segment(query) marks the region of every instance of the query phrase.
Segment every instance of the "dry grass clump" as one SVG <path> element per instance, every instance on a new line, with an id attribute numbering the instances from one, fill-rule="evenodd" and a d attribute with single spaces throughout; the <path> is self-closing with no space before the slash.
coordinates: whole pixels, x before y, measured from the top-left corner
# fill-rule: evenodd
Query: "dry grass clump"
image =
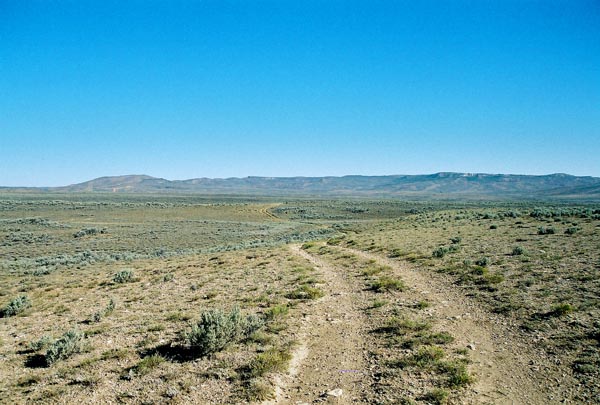
<path id="1" fill-rule="evenodd" d="M 286 294 L 286 298 L 297 300 L 311 300 L 321 298 L 323 295 L 323 291 L 316 287 L 312 287 L 307 284 L 305 284 L 292 291 Z"/>
<path id="2" fill-rule="evenodd" d="M 280 349 L 276 348 L 271 348 L 266 351 L 257 355 L 250 363 L 248 367 L 248 374 L 252 377 L 261 377 L 268 373 L 279 372 L 283 372 L 287 370 L 289 362 L 292 357 L 289 348 Z"/>
<path id="3" fill-rule="evenodd" d="M 383 276 L 370 284 L 370 287 L 373 291 L 381 293 L 381 292 L 398 291 L 402 291 L 406 289 L 404 282 L 400 279 L 387 276 Z"/>

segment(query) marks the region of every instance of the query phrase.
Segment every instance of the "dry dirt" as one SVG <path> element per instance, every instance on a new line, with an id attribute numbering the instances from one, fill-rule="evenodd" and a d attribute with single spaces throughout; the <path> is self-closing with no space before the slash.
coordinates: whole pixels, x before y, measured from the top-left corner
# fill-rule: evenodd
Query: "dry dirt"
<path id="1" fill-rule="evenodd" d="M 296 339 L 299 343 L 293 354 L 289 374 L 280 380 L 275 399 L 266 404 L 297 404 L 321 402 L 330 403 L 349 404 L 361 402 L 362 393 L 370 386 L 366 357 L 366 342 L 367 324 L 364 313 L 359 308 L 359 294 L 342 273 L 319 258 L 315 257 L 300 249 L 297 244 L 290 248 L 293 253 L 310 261 L 319 272 L 324 282 L 322 288 L 326 295 L 308 306 L 298 327 Z M 328 394 L 337 389 L 342 389 L 342 395 L 338 397 Z"/>

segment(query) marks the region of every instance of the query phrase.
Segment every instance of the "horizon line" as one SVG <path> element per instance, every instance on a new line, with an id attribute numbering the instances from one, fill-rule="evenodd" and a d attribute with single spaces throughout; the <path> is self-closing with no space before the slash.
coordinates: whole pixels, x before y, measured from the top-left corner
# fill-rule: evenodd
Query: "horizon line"
<path id="1" fill-rule="evenodd" d="M 64 188 L 91 182 L 96 180 L 123 177 L 146 177 L 150 179 L 163 180 L 171 182 L 182 182 L 201 179 L 210 180 L 250 179 L 251 178 L 275 179 L 312 178 L 333 178 L 356 177 L 385 177 L 408 176 L 428 176 L 444 174 L 455 174 L 469 176 L 483 175 L 492 176 L 521 176 L 534 177 L 557 176 L 600 178 L 600 176 L 586 175 L 577 175 L 561 172 L 557 172 L 541 174 L 507 173 L 473 172 L 439 171 L 440 172 L 412 174 L 374 174 L 376 175 L 360 174 L 328 175 L 320 175 L 316 176 L 306 175 L 282 176 L 254 175 L 239 176 L 219 177 L 193 177 L 182 179 L 171 179 L 145 174 L 130 174 L 108 175 L 101 176 L 78 182 L 55 186 L 30 186 L 26 185 L 12 186 L 8 186 L 0 185 L 0 188 L 32 188 L 36 189 L 55 188 Z"/>

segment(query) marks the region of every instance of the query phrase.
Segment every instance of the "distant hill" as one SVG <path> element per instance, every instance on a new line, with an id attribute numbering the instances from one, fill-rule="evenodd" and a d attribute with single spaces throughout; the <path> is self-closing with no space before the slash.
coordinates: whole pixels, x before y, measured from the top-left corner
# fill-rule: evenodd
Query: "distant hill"
<path id="1" fill-rule="evenodd" d="M 338 177 L 253 177 L 220 179 L 200 178 L 185 180 L 169 180 L 143 175 L 131 175 L 103 177 L 81 183 L 63 187 L 18 189 L 1 188 L 5 190 L 66 192 L 153 193 L 166 193 L 247 195 L 337 197 L 349 196 L 383 198 L 490 199 L 554 199 L 569 200 L 573 199 L 600 201 L 600 178 L 587 176 L 581 177 L 564 174 L 554 174 L 537 176 L 525 175 L 451 173 L 444 172 L 428 175 L 406 175 L 366 176 L 354 175 Z"/>

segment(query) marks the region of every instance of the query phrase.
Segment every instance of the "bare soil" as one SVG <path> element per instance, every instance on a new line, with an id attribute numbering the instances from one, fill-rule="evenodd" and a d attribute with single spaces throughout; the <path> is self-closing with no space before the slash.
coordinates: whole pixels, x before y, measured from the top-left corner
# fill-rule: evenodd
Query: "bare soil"
<path id="1" fill-rule="evenodd" d="M 315 257 L 300 249 L 299 245 L 292 245 L 291 252 L 311 262 L 319 272 L 324 282 L 321 288 L 325 293 L 324 297 L 307 306 L 297 330 L 296 340 L 300 343 L 294 352 L 289 372 L 280 382 L 275 401 L 266 402 L 270 404 L 281 404 L 286 403 L 295 404 L 324 402 L 329 403 L 349 404 L 361 402 L 364 392 L 370 384 L 366 358 L 367 340 L 366 341 L 367 323 L 364 313 L 360 309 L 360 293 L 343 275 L 340 271 L 319 258 Z M 337 389 L 342 389 L 342 395 L 338 397 L 326 394 Z"/>

